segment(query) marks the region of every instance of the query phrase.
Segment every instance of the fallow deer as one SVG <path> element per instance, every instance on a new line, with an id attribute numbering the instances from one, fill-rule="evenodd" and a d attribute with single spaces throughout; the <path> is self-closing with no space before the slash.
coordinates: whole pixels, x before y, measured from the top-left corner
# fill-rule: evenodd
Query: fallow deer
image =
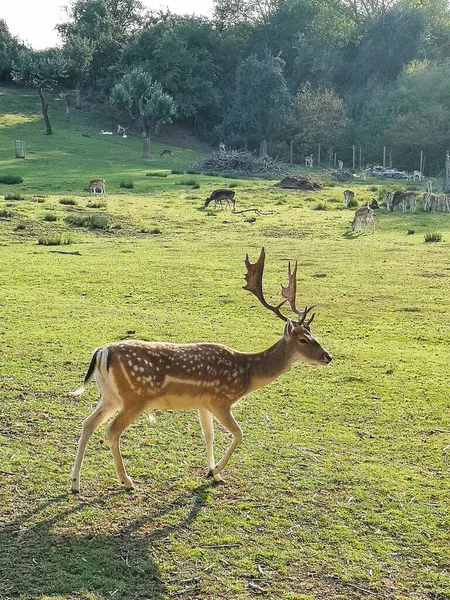
<path id="1" fill-rule="evenodd" d="M 417 193 L 410 191 L 403 192 L 399 191 L 396 191 L 393 196 L 391 207 L 393 211 L 397 207 L 401 208 L 404 213 L 408 207 L 411 211 L 415 211 L 416 207 L 417 199 Z"/>
<path id="2" fill-rule="evenodd" d="M 207 451 L 208 476 L 216 482 L 223 482 L 221 474 L 232 454 L 242 440 L 243 434 L 231 411 L 240 398 L 276 379 L 298 361 L 318 365 L 328 365 L 333 358 L 320 344 L 311 331 L 311 324 L 315 315 L 310 313 L 312 306 L 302 311 L 296 308 L 296 263 L 292 272 L 288 265 L 288 287 L 281 287 L 282 302 L 275 306 L 270 305 L 263 296 L 262 284 L 265 256 L 264 247 L 257 262 L 252 264 L 246 255 L 245 263 L 247 268 L 245 289 L 254 294 L 263 305 L 286 323 L 283 336 L 275 344 L 263 351 L 252 353 L 239 352 L 221 344 L 212 343 L 176 344 L 128 340 L 105 345 L 95 350 L 82 386 L 70 395 L 79 396 L 84 392 L 87 383 L 94 377 L 100 393 L 100 400 L 95 410 L 83 422 L 77 453 L 71 476 L 72 493 L 78 493 L 80 486 L 80 471 L 87 442 L 95 430 L 113 414 L 118 413 L 107 427 L 106 437 L 110 446 L 118 479 L 128 489 L 133 488 L 133 481 L 126 473 L 120 450 L 119 442 L 122 432 L 144 412 L 150 409 L 165 410 L 198 409 Z M 233 436 L 231 444 L 217 464 L 214 460 L 213 442 L 214 436 L 214 416 Z M 298 320 L 294 322 L 281 312 L 281 307 L 287 301 Z"/>
<path id="3" fill-rule="evenodd" d="M 219 205 L 222 210 L 223 208 L 222 200 L 227 206 L 232 207 L 235 211 L 235 191 L 228 189 L 218 189 L 213 191 L 209 197 L 205 199 L 204 207 L 206 208 L 212 201 L 217 208 Z"/>
<path id="4" fill-rule="evenodd" d="M 91 179 L 89 183 L 89 191 L 90 195 L 96 195 L 98 191 L 101 195 L 106 195 L 106 183 L 104 179 Z"/>
<path id="5" fill-rule="evenodd" d="M 355 197 L 355 193 L 353 191 L 349 190 L 345 190 L 344 193 L 344 202 L 345 208 L 348 208 L 351 201 L 354 201 Z"/>
<path id="6" fill-rule="evenodd" d="M 362 222 L 364 225 L 364 233 L 366 232 L 367 224 L 368 220 L 372 225 L 372 234 L 375 230 L 375 224 L 373 216 L 373 211 L 367 203 L 367 206 L 359 207 L 355 212 L 353 220 L 350 223 L 353 231 L 360 232 L 361 224 Z"/>
<path id="7" fill-rule="evenodd" d="M 161 157 L 166 155 L 172 157 L 172 151 L 168 149 L 164 149 L 160 154 Z"/>

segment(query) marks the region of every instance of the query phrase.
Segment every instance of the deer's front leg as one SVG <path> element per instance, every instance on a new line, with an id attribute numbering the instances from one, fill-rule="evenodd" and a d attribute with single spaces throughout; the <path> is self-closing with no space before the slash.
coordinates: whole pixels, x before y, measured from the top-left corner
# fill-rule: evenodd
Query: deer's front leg
<path id="1" fill-rule="evenodd" d="M 208 476 L 210 476 L 215 465 L 213 445 L 214 439 L 214 430 L 213 415 L 208 409 L 199 409 L 199 416 L 204 439 L 206 444 L 207 454 Z M 212 475 L 214 481 L 219 483 L 224 481 L 220 474 Z"/>
<path id="2" fill-rule="evenodd" d="M 209 470 L 208 476 L 212 476 L 214 478 L 224 469 L 234 451 L 241 442 L 243 438 L 243 434 L 241 429 L 231 412 L 231 409 L 215 410 L 213 414 L 226 429 L 232 434 L 233 438 L 232 443 L 226 451 L 224 455 L 214 468 Z"/>

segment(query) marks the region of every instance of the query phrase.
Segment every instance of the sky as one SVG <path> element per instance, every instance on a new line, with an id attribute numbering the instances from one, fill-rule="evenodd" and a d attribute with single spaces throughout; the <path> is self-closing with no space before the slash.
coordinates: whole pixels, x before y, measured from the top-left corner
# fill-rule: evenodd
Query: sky
<path id="1" fill-rule="evenodd" d="M 35 49 L 42 49 L 57 45 L 58 38 L 54 28 L 57 23 L 65 21 L 66 17 L 63 7 L 68 4 L 68 0 L 0 0 L 0 18 L 5 21 L 11 34 L 19 38 Z M 185 0 L 142 0 L 143 4 L 150 9 L 169 8 L 172 12 L 182 14 L 188 13 L 193 14 L 211 16 L 213 0 L 193 0 L 189 2 Z"/>

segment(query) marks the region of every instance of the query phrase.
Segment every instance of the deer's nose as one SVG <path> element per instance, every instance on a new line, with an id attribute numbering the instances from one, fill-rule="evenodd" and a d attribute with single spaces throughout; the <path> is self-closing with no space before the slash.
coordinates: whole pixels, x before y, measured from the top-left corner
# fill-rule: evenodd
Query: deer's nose
<path id="1" fill-rule="evenodd" d="M 328 363 L 332 361 L 332 355 L 327 352 L 324 352 L 324 361 L 325 359 Z"/>

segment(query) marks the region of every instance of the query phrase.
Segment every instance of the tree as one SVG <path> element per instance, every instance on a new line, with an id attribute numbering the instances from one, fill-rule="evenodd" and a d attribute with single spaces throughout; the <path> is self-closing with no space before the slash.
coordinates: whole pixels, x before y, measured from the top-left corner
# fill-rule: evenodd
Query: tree
<path id="1" fill-rule="evenodd" d="M 140 0 L 72 0 L 66 8 L 69 19 L 65 22 L 57 25 L 56 28 L 63 40 L 65 46 L 72 45 L 71 39 L 85 40 L 83 48 L 78 42 L 76 52 L 82 52 L 83 61 L 90 50 L 86 45 L 87 41 L 94 46 L 89 62 L 89 70 L 83 73 L 83 82 L 88 79 L 92 89 L 108 89 L 115 71 L 116 66 L 120 61 L 126 46 L 141 27 L 143 22 L 143 6 Z M 84 78 L 86 74 L 89 78 Z"/>
<path id="2" fill-rule="evenodd" d="M 214 18 L 217 22 L 220 28 L 232 27 L 243 24 L 250 25 L 256 23 L 267 23 L 271 16 L 282 2 L 281 0 L 213 0 L 214 8 Z"/>
<path id="3" fill-rule="evenodd" d="M 21 46 L 15 37 L 12 36 L 5 21 L 0 18 L 0 81 L 10 79 L 11 76 L 12 62 L 16 54 L 21 48 Z"/>
<path id="4" fill-rule="evenodd" d="M 128 48 L 124 55 L 123 63 L 129 68 L 140 65 L 154 77 L 173 98 L 176 104 L 178 117 L 185 119 L 192 117 L 196 118 L 198 113 L 217 110 L 220 94 L 217 83 L 217 66 L 214 59 L 214 47 L 217 42 L 217 35 L 205 21 L 196 18 L 169 16 L 150 28 L 145 29 Z"/>
<path id="5" fill-rule="evenodd" d="M 234 101 L 225 119 L 224 126 L 224 139 L 229 139 L 233 144 L 240 143 L 254 147 L 258 144 L 266 145 L 268 140 L 276 141 L 284 138 L 286 131 L 291 102 L 291 98 L 283 74 L 283 61 L 267 53 L 261 61 L 255 56 L 250 56 L 239 65 L 236 75 L 236 85 Z"/>
<path id="6" fill-rule="evenodd" d="M 77 35 L 71 35 L 66 38 L 63 50 L 63 54 L 67 62 L 70 76 L 74 79 L 76 92 L 76 100 L 75 109 L 81 109 L 81 88 L 88 75 L 93 58 L 95 43 L 88 39 Z"/>
<path id="7" fill-rule="evenodd" d="M 140 68 L 136 68 L 123 76 L 120 82 L 113 87 L 110 97 L 111 104 L 128 115 L 133 120 L 139 124 L 144 140 L 144 157 L 147 149 L 150 131 L 154 131 L 160 125 L 172 121 L 172 117 L 175 113 L 175 104 L 171 96 L 164 92 L 160 83 L 152 78 L 150 74 Z"/>
<path id="8" fill-rule="evenodd" d="M 44 92 L 52 89 L 66 77 L 67 73 L 67 65 L 60 51 L 56 50 L 51 50 L 39 52 L 35 52 L 25 49 L 19 52 L 13 62 L 12 75 L 13 79 L 18 82 L 35 87 L 38 92 L 47 135 L 52 135 L 53 131 L 51 125 L 48 112 L 49 107 Z"/>
<path id="9" fill-rule="evenodd" d="M 346 111 L 343 100 L 337 96 L 332 89 L 312 89 L 311 84 L 307 82 L 298 91 L 295 104 L 293 129 L 296 133 L 295 139 L 301 146 L 304 153 L 313 151 L 320 143 L 324 148 L 336 145 L 347 123 Z"/>

